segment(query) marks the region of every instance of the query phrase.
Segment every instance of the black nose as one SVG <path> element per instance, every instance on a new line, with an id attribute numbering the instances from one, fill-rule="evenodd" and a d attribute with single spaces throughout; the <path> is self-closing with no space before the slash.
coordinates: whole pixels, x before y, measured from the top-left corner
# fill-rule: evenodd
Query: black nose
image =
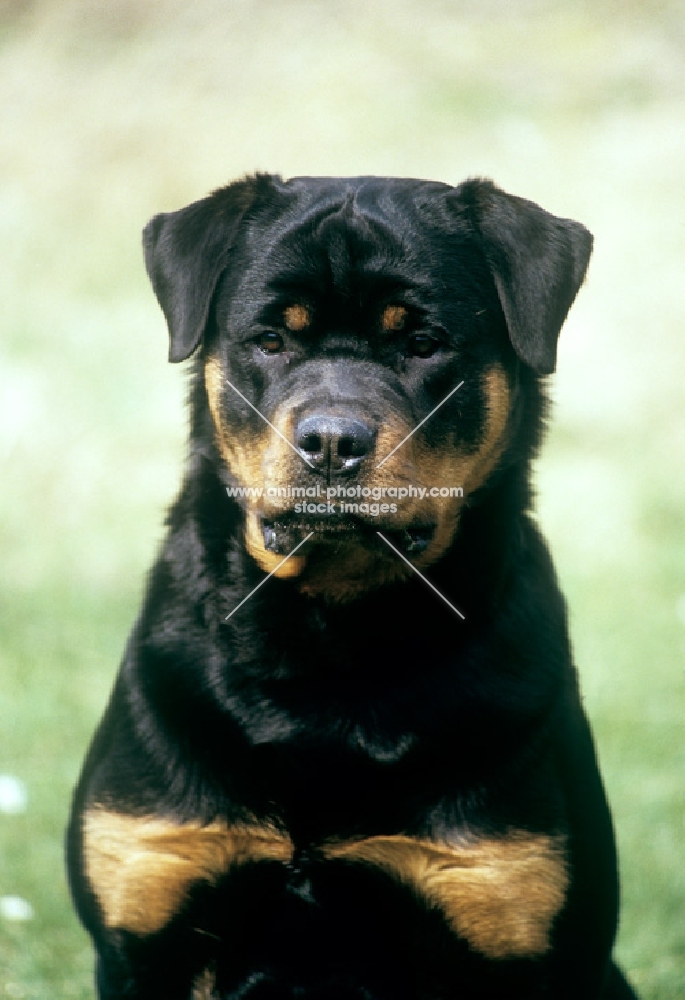
<path id="1" fill-rule="evenodd" d="M 329 469 L 333 472 L 343 472 L 354 471 L 373 449 L 376 431 L 361 419 L 323 413 L 315 413 L 304 417 L 297 425 L 295 433 L 296 446 L 316 469 Z"/>

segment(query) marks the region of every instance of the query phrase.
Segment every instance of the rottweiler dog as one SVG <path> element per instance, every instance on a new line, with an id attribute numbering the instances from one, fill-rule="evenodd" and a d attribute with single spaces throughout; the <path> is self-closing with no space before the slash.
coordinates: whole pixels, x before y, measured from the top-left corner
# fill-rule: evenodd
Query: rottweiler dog
<path id="1" fill-rule="evenodd" d="M 169 327 L 171 362 L 190 358 L 190 438 L 185 476 L 111 698 L 77 786 L 68 839 L 69 871 L 75 904 L 97 950 L 97 986 L 101 1000 L 625 1000 L 635 995 L 611 959 L 617 920 L 617 869 L 612 825 L 574 670 L 564 603 L 546 546 L 531 515 L 530 465 L 539 447 L 546 412 L 545 377 L 554 370 L 559 331 L 585 275 L 593 239 L 585 228 L 476 178 L 458 185 L 392 178 L 282 178 L 261 174 L 240 180 L 181 210 L 154 217 L 143 232 L 147 271 Z"/>

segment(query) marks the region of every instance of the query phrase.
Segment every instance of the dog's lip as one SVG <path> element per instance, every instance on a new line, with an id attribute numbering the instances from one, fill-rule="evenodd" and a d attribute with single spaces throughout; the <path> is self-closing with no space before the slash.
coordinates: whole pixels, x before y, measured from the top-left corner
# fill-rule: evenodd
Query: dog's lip
<path id="1" fill-rule="evenodd" d="M 432 541 L 436 526 L 432 524 L 418 524 L 400 525 L 349 517 L 344 519 L 308 518 L 293 516 L 262 520 L 262 529 L 265 549 L 284 556 L 309 535 L 308 543 L 320 546 L 352 543 L 377 548 L 384 545 L 378 534 L 404 553 L 421 554 Z"/>

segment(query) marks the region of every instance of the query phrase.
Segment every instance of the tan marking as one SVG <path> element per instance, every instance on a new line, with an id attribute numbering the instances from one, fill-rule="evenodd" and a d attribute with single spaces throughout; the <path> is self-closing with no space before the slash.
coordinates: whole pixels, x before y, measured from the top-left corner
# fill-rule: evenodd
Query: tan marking
<path id="1" fill-rule="evenodd" d="M 237 434 L 225 425 L 222 416 L 222 398 L 227 391 L 225 378 L 219 359 L 210 356 L 205 365 L 205 382 L 210 410 L 215 428 L 216 440 L 221 456 L 240 484 L 247 487 L 261 487 L 285 485 L 293 482 L 306 466 L 303 461 L 283 439 L 292 440 L 293 423 L 292 400 L 280 407 L 270 418 L 270 423 L 280 432 L 280 436 L 264 421 L 261 434 L 249 436 L 243 429 Z M 282 501 L 261 497 L 246 497 L 247 503 L 256 510 L 261 510 L 266 506 L 274 513 L 283 508 Z"/>
<path id="2" fill-rule="evenodd" d="M 216 980 L 216 976 L 213 969 L 207 968 L 196 978 L 192 990 L 191 1000 L 217 1000 L 217 995 L 215 992 Z"/>
<path id="3" fill-rule="evenodd" d="M 306 329 L 311 323 L 311 315 L 309 310 L 304 306 L 300 304 L 295 304 L 288 307 L 284 310 L 283 317 L 286 328 L 293 332 L 300 332 Z"/>
<path id="4" fill-rule="evenodd" d="M 510 391 L 505 371 L 497 364 L 483 375 L 486 399 L 485 427 L 482 442 L 472 455 L 447 447 L 428 448 L 419 434 L 413 436 L 377 471 L 374 465 L 413 429 L 400 414 L 388 413 L 379 430 L 375 453 L 359 480 L 366 486 L 462 486 L 465 497 L 400 499 L 397 514 L 392 516 L 392 527 L 399 529 L 424 522 L 437 525 L 430 543 L 424 552 L 412 558 L 412 563 L 422 571 L 443 556 L 455 540 L 461 509 L 474 491 L 484 483 L 499 461 L 506 443 L 506 431 L 510 410 Z M 375 554 L 341 535 L 340 543 L 318 547 L 314 537 L 275 573 L 282 578 L 300 577 L 300 588 L 309 595 L 320 595 L 334 602 L 347 602 L 368 591 L 407 576 L 410 571 L 398 558 L 380 551 Z M 210 356 L 205 367 L 205 381 L 220 454 L 241 485 L 263 487 L 307 482 L 307 469 L 290 447 L 265 424 L 263 434 L 250 437 L 233 433 L 222 422 L 221 401 L 226 389 L 220 360 Z M 289 506 L 287 501 L 264 497 L 245 498 L 247 509 L 245 536 L 247 550 L 267 574 L 281 564 L 283 558 L 264 549 L 262 517 L 275 517 Z M 287 440 L 292 440 L 293 409 L 307 398 L 300 393 L 283 403 L 269 419 Z M 380 502 L 395 502 L 386 496 Z"/>
<path id="5" fill-rule="evenodd" d="M 273 553 L 265 549 L 262 530 L 262 522 L 256 514 L 249 512 L 246 517 L 245 534 L 246 549 L 265 572 L 271 573 L 278 578 L 284 579 L 299 576 L 306 565 L 307 556 L 298 552 L 283 562 L 287 555 Z M 301 550 L 304 551 L 308 543 L 306 541 Z M 284 563 L 278 568 L 280 563 Z"/>
<path id="6" fill-rule="evenodd" d="M 564 847 L 564 838 L 513 830 L 508 836 L 484 838 L 467 843 L 450 845 L 406 836 L 382 836 L 344 843 L 328 843 L 323 849 L 326 857 L 350 860 L 378 866 L 396 878 L 443 912 L 452 929 L 474 949 L 490 959 L 531 958 L 545 954 L 550 949 L 550 933 L 553 921 L 563 906 L 569 882 Z"/>
<path id="7" fill-rule="evenodd" d="M 210 356 L 205 365 L 205 382 L 210 410 L 215 427 L 217 444 L 222 457 L 241 485 L 248 486 L 263 486 L 262 459 L 265 444 L 271 432 L 265 422 L 263 435 L 254 440 L 249 437 L 244 430 L 239 435 L 233 434 L 227 429 L 222 419 L 221 400 L 227 390 L 224 374 L 218 359 Z M 247 498 L 250 504 L 254 505 L 259 503 L 257 498 Z"/>
<path id="8" fill-rule="evenodd" d="M 414 485 L 463 487 L 465 497 L 409 499 L 398 500 L 398 512 L 393 517 L 393 527 L 399 528 L 423 521 L 436 524 L 433 537 L 425 551 L 410 560 L 420 570 L 429 567 L 445 554 L 454 541 L 461 509 L 471 493 L 481 485 L 496 466 L 504 449 L 510 408 L 510 392 L 506 375 L 502 367 L 494 366 L 484 375 L 487 412 L 483 440 L 475 453 L 468 454 L 444 448 L 428 449 L 417 435 L 409 439 L 377 472 L 373 471 L 364 478 L 364 486 Z M 373 553 L 361 546 L 343 539 L 339 546 L 329 546 L 320 556 L 313 548 L 309 550 L 306 567 L 298 571 L 301 591 L 310 595 L 319 595 L 332 602 L 346 603 L 373 589 L 409 576 L 411 571 L 398 557 L 380 552 Z M 384 420 L 379 432 L 375 459 L 387 454 L 413 429 L 392 413 Z M 387 496 L 382 502 L 395 502 Z"/>
<path id="9" fill-rule="evenodd" d="M 397 332 L 403 330 L 408 316 L 408 310 L 404 306 L 396 305 L 388 305 L 384 310 L 381 319 L 382 329 L 387 332 Z"/>
<path id="10" fill-rule="evenodd" d="M 412 574 L 404 562 L 392 554 L 388 557 L 382 552 L 373 552 L 357 543 L 342 541 L 340 545 L 313 552 L 302 575 L 299 589 L 310 596 L 321 596 L 330 603 L 346 604 L 365 593 L 384 585 L 404 579 Z"/>
<path id="11" fill-rule="evenodd" d="M 500 366 L 496 365 L 487 372 L 484 378 L 486 389 L 488 416 L 484 440 L 473 459 L 464 470 L 464 488 L 466 497 L 472 493 L 484 483 L 497 464 L 503 452 L 506 441 L 506 434 L 511 408 L 511 393 L 506 374 Z"/>
<path id="12" fill-rule="evenodd" d="M 487 404 L 486 424 L 482 442 L 475 453 L 465 455 L 461 453 L 420 448 L 416 461 L 420 482 L 435 485 L 463 486 L 464 498 L 434 499 L 437 514 L 437 527 L 429 547 L 414 561 L 419 570 L 437 561 L 451 546 L 456 532 L 461 508 L 473 492 L 480 487 L 495 468 L 504 450 L 510 410 L 510 393 L 506 372 L 497 364 L 484 375 Z"/>
<path id="13" fill-rule="evenodd" d="M 179 824 L 157 817 L 137 817 L 115 813 L 96 806 L 84 816 L 84 854 L 86 875 L 100 904 L 106 926 L 125 930 L 140 935 L 149 935 L 162 929 L 184 903 L 191 888 L 201 882 L 212 884 L 234 866 L 257 861 L 278 861 L 286 863 L 292 858 L 293 846 L 288 836 L 271 826 L 254 824 L 230 826 L 217 822 L 204 826 L 198 822 Z"/>
<path id="14" fill-rule="evenodd" d="M 425 569 L 442 557 L 453 543 L 461 510 L 471 494 L 484 482 L 496 466 L 504 450 L 510 409 L 510 393 L 506 372 L 496 364 L 484 376 L 487 414 L 482 442 L 472 455 L 442 445 L 436 448 L 428 448 L 418 434 L 407 440 L 375 474 L 366 478 L 363 484 L 370 486 L 411 485 L 438 486 L 462 486 L 465 497 L 410 499 L 398 500 L 398 512 L 392 519 L 397 528 L 424 521 L 436 524 L 433 537 L 425 551 L 411 560 L 418 569 Z M 413 429 L 392 414 L 382 425 L 378 436 L 376 456 L 385 456 Z"/>
<path id="15" fill-rule="evenodd" d="M 222 457 L 240 484 L 247 487 L 263 487 L 267 484 L 287 483 L 291 478 L 292 465 L 288 445 L 264 423 L 264 435 L 252 442 L 244 432 L 239 436 L 232 435 L 222 422 L 221 405 L 225 380 L 219 359 L 210 356 L 205 365 L 205 381 L 210 409 L 215 427 L 217 444 Z M 247 550 L 265 572 L 270 573 L 281 563 L 284 557 L 267 551 L 264 546 L 261 517 L 268 502 L 262 496 L 245 497 L 248 507 L 245 524 L 245 541 Z M 298 554 L 287 561 L 275 574 L 279 578 L 298 576 L 305 564 L 307 556 Z M 287 437 L 290 430 L 288 423 L 292 415 L 288 410 L 273 419 L 274 425 Z M 271 505 L 277 513 L 279 506 L 275 500 Z"/>

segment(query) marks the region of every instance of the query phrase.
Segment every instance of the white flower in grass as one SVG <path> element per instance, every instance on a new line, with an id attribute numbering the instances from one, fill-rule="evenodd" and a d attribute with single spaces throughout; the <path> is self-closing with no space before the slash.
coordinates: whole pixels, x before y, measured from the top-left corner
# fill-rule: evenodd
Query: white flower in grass
<path id="1" fill-rule="evenodd" d="M 28 798 L 25 783 L 14 776 L 2 774 L 0 777 L 0 812 L 7 814 L 18 814 L 26 811 Z"/>
<path id="2" fill-rule="evenodd" d="M 30 903 L 21 897 L 8 895 L 0 897 L 0 917 L 8 921 L 27 921 L 32 919 L 34 915 L 34 910 Z"/>

